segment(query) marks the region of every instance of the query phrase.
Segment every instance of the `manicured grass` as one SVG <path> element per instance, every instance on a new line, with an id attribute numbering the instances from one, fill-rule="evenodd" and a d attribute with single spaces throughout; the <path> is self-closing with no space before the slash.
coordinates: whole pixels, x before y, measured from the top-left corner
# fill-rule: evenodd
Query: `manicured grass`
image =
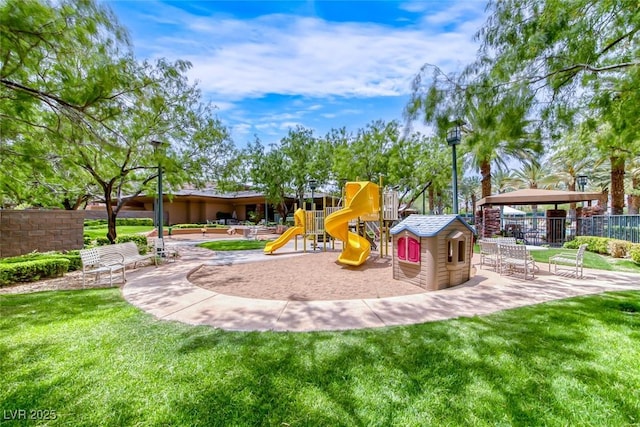
<path id="1" fill-rule="evenodd" d="M 634 262 L 629 260 L 624 260 L 603 256 L 589 251 L 585 252 L 583 264 L 585 268 L 597 269 L 601 270 L 640 273 L 640 266 Z M 530 253 L 537 263 L 546 264 L 551 256 L 561 253 L 575 254 L 577 250 L 558 248 L 560 249 L 553 248 L 553 249 L 534 251 L 530 251 Z"/>
<path id="2" fill-rule="evenodd" d="M 142 233 L 146 233 L 155 229 L 151 226 L 117 226 L 116 230 L 118 235 L 131 234 Z M 108 230 L 107 226 L 102 226 L 98 227 L 85 227 L 83 233 L 93 239 L 100 237 L 106 237 Z"/>
<path id="3" fill-rule="evenodd" d="M 49 425 L 187 425 L 191 426 L 300 425 L 354 426 L 461 425 L 582 425 L 628 426 L 640 424 L 640 370 L 637 363 L 640 344 L 640 292 L 624 292 L 584 297 L 511 310 L 484 317 L 466 318 L 402 327 L 335 333 L 235 333 L 156 320 L 123 301 L 118 289 L 0 295 L 0 405 L 6 413 L 17 409 L 56 410 L 57 419 Z M 22 420 L 5 425 L 25 425 Z"/>
<path id="4" fill-rule="evenodd" d="M 211 241 L 198 244 L 197 246 L 205 248 L 212 250 L 225 251 L 242 250 L 263 249 L 268 242 L 269 241 L 263 240 L 219 240 L 215 241 Z"/>
<path id="5" fill-rule="evenodd" d="M 636 273 L 640 273 L 640 265 L 630 260 L 617 259 L 586 251 L 583 262 L 585 268 L 597 269 L 611 271 L 615 271 Z M 536 263 L 547 264 L 550 257 L 559 253 L 575 254 L 578 250 L 559 248 L 550 248 L 546 250 L 532 251 L 529 252 L 536 262 Z M 474 244 L 474 253 L 480 253 L 480 248 L 478 244 Z"/>

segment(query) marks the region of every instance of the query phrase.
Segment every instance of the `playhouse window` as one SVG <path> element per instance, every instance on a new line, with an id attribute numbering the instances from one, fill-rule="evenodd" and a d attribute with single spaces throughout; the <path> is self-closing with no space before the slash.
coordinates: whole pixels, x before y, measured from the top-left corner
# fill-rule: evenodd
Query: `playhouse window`
<path id="1" fill-rule="evenodd" d="M 410 237 L 402 237 L 398 239 L 398 259 L 404 261 L 414 263 L 420 263 L 420 243 L 417 239 Z"/>
<path id="2" fill-rule="evenodd" d="M 465 263 L 466 245 L 466 241 L 464 235 L 459 231 L 454 231 L 447 236 L 447 263 Z"/>

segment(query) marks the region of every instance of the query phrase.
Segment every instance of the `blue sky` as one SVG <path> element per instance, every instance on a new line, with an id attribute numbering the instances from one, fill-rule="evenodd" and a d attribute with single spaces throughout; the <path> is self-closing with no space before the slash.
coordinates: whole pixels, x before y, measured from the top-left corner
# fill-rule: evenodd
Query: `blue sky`
<path id="1" fill-rule="evenodd" d="M 113 0 L 108 2 L 122 24 L 129 30 L 138 59 L 184 59 L 193 63 L 188 77 L 202 89 L 205 101 L 216 104 L 218 116 L 231 131 L 237 146 L 242 147 L 257 136 L 265 143 L 277 142 L 287 134 L 288 128 L 300 125 L 313 129 L 317 136 L 323 136 L 332 128 L 344 127 L 353 132 L 374 120 L 400 120 L 411 90 L 411 81 L 425 63 L 435 64 L 446 71 L 458 71 L 474 58 L 478 46 L 472 37 L 485 20 L 485 0 L 451 1 L 199 1 Z"/>

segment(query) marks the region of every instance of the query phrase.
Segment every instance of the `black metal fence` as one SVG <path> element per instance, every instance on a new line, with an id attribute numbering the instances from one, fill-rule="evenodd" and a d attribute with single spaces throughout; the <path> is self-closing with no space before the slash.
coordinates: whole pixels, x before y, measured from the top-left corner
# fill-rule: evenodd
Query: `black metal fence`
<path id="1" fill-rule="evenodd" d="M 562 246 L 564 242 L 572 240 L 578 235 L 605 237 L 624 240 L 640 244 L 640 215 L 599 215 L 590 217 L 580 218 L 570 217 L 564 218 L 517 216 L 503 216 L 501 228 L 506 235 L 516 237 L 528 244 L 539 245 Z"/>

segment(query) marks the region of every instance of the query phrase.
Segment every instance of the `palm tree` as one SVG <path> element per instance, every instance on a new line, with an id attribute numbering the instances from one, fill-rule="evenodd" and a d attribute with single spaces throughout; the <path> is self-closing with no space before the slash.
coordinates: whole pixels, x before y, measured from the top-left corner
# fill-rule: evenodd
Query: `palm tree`
<path id="1" fill-rule="evenodd" d="M 480 103 L 480 101 L 469 101 L 467 110 L 466 122 L 463 126 L 463 149 L 474 167 L 480 171 L 482 188 L 481 198 L 492 195 L 492 167 L 507 168 L 508 161 L 512 159 L 532 157 L 543 149 L 537 134 L 526 132 L 529 124 L 522 112 L 517 111 L 519 107 L 511 104 L 504 99 L 500 99 L 490 103 Z M 516 120 L 520 123 L 512 123 Z"/>

